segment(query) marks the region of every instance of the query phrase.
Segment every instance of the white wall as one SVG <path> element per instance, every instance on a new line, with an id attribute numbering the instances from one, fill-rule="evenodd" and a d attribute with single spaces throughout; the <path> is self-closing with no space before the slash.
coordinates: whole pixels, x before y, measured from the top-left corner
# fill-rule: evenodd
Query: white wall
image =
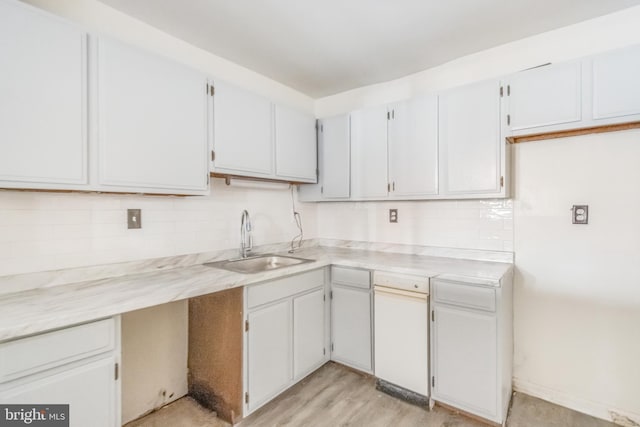
<path id="1" fill-rule="evenodd" d="M 121 373 L 122 395 L 122 425 L 137 418 L 155 408 L 160 407 L 185 395 L 188 391 L 187 376 L 188 340 L 188 317 L 184 315 L 188 308 L 188 301 L 184 300 L 132 312 L 122 315 L 122 368 Z"/>
<path id="2" fill-rule="evenodd" d="M 640 135 L 637 131 L 526 144 L 517 147 L 513 165 L 515 190 L 513 202 L 500 206 L 498 201 L 346 203 L 323 204 L 318 207 L 318 236 L 324 237 L 503 250 L 516 250 L 515 304 L 515 383 L 517 388 L 537 396 L 599 417 L 624 423 L 614 412 L 631 418 L 640 423 L 639 373 L 640 347 L 637 330 L 640 320 L 639 274 L 632 268 L 639 263 L 640 231 L 634 210 L 639 207 L 637 184 L 640 178 L 633 165 L 640 156 Z M 361 88 L 316 100 L 315 107 L 317 117 L 326 117 L 364 107 L 383 104 L 484 79 L 495 78 L 536 65 L 572 59 L 612 49 L 640 43 L 640 6 L 486 50 L 401 79 Z M 583 228 L 569 224 L 569 209 L 573 203 L 591 204 L 592 223 Z M 387 208 L 399 207 L 400 224 L 387 223 Z"/>
<path id="3" fill-rule="evenodd" d="M 640 130 L 519 144 L 515 148 L 515 196 L 514 205 L 515 249 L 517 270 L 514 309 L 515 337 L 514 380 L 518 389 L 606 419 L 613 419 L 613 413 L 622 414 L 640 423 L 640 334 L 638 330 L 640 322 L 640 223 L 637 216 L 640 211 L 640 167 Z M 570 207 L 575 204 L 589 204 L 589 225 L 571 225 Z"/>

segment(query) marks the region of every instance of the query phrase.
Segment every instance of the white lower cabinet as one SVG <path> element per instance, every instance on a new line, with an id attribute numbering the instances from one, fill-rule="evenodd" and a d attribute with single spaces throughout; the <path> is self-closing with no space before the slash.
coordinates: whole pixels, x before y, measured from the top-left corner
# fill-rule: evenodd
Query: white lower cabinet
<path id="1" fill-rule="evenodd" d="M 352 269 L 340 267 L 332 267 L 331 296 L 331 359 L 338 362 L 368 373 L 373 373 L 372 342 L 372 298 L 370 282 L 370 272 L 366 270 Z"/>
<path id="2" fill-rule="evenodd" d="M 5 342 L 0 343 L 0 359 L 2 363 L 0 370 L 0 402 L 7 404 L 38 405 L 47 404 L 69 404 L 69 426 L 74 427 L 94 426 L 99 427 L 113 427 L 121 425 L 120 412 L 120 390 L 119 367 L 120 357 L 119 318 L 111 318 L 90 323 Z"/>
<path id="3" fill-rule="evenodd" d="M 286 388 L 292 380 L 291 357 L 291 330 L 292 326 L 291 317 L 291 301 L 287 299 L 272 305 L 248 313 L 248 320 L 250 327 L 248 333 L 248 391 L 250 398 L 249 407 L 250 411 L 260 406 Z"/>
<path id="4" fill-rule="evenodd" d="M 323 362 L 326 351 L 325 346 L 325 290 L 322 288 L 307 294 L 294 298 L 293 303 L 293 311 L 294 315 L 293 324 L 293 357 L 294 379 L 301 379 L 315 369 Z"/>
<path id="5" fill-rule="evenodd" d="M 280 393 L 328 361 L 325 297 L 326 269 L 320 269 L 280 279 L 247 287 L 245 302 L 246 321 L 245 328 L 245 400 L 244 417 L 254 411 L 275 397 Z"/>
<path id="6" fill-rule="evenodd" d="M 492 288 L 437 279 L 432 284 L 431 342 L 432 390 L 432 399 L 449 405 L 497 423 L 505 423 L 511 392 L 512 364 L 512 334 L 511 279 L 506 277 L 500 287 Z"/>

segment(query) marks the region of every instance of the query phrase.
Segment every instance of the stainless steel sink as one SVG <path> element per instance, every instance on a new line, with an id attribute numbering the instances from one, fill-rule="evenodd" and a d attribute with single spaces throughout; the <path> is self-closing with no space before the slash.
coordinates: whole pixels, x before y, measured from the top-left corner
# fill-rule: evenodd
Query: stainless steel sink
<path id="1" fill-rule="evenodd" d="M 203 264 L 206 266 L 224 269 L 235 272 L 253 274 L 311 262 L 314 261 L 309 259 L 278 255 L 267 254 L 258 256 L 214 262 Z"/>

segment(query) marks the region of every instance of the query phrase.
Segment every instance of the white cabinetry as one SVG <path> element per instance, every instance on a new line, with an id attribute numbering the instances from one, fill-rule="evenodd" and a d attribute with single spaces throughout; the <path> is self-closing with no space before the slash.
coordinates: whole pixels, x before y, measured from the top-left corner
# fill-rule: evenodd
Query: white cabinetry
<path id="1" fill-rule="evenodd" d="M 599 124 L 603 122 L 611 123 L 640 120 L 640 82 L 637 78 L 640 74 L 640 46 L 636 46 L 614 51 L 593 57 L 590 61 L 592 77 L 592 113 L 595 124 Z"/>
<path id="2" fill-rule="evenodd" d="M 369 373 L 373 373 L 372 348 L 372 301 L 370 272 L 366 270 L 353 269 L 341 267 L 332 267 L 331 280 L 331 326 L 332 330 L 331 359 L 352 367 Z"/>
<path id="3" fill-rule="evenodd" d="M 550 131 L 575 127 L 582 119 L 582 61 L 548 65 L 514 74 L 507 79 L 506 86 L 502 89 L 503 95 L 508 97 L 508 109 L 507 124 L 511 135 L 517 135 Z"/>
<path id="4" fill-rule="evenodd" d="M 360 200 L 386 198 L 388 194 L 387 163 L 387 109 L 385 105 L 376 107 L 359 110 L 351 113 L 351 199 Z"/>
<path id="5" fill-rule="evenodd" d="M 326 269 L 320 269 L 252 286 L 246 287 L 245 366 L 245 416 L 257 409 L 302 378 L 316 369 L 328 360 L 327 343 L 327 323 L 325 297 Z"/>
<path id="6" fill-rule="evenodd" d="M 291 304 L 289 300 L 284 300 L 269 306 L 248 313 L 248 320 L 250 327 L 248 333 L 248 392 L 251 399 L 249 406 L 250 410 L 262 405 L 272 397 L 278 394 L 288 386 L 292 379 L 291 348 L 291 331 L 292 327 L 291 318 Z"/>
<path id="7" fill-rule="evenodd" d="M 324 288 L 320 288 L 312 292 L 294 298 L 293 303 L 293 310 L 294 314 L 293 325 L 293 344 L 294 342 L 293 356 L 294 380 L 301 379 L 315 369 L 323 362 L 326 351 L 325 346 L 325 292 Z"/>
<path id="8" fill-rule="evenodd" d="M 492 80 L 457 88 L 441 93 L 439 101 L 439 153 L 440 195 L 454 196 L 462 198 L 491 196 L 496 197 L 504 197 L 505 143 L 501 135 L 500 104 L 500 82 Z"/>
<path id="9" fill-rule="evenodd" d="M 438 96 L 425 96 L 415 98 L 390 106 L 388 128 L 388 156 L 390 191 L 390 198 L 409 198 L 419 196 L 438 195 Z"/>
<path id="10" fill-rule="evenodd" d="M 317 162 L 316 125 L 315 118 L 308 114 L 286 107 L 275 105 L 275 143 L 276 165 L 276 176 L 282 179 L 303 182 L 310 182 L 315 183 L 317 179 Z"/>
<path id="11" fill-rule="evenodd" d="M 501 287 L 492 288 L 437 279 L 432 282 L 432 293 L 433 297 L 431 330 L 432 344 L 431 358 L 432 370 L 432 398 L 455 407 L 498 423 L 505 423 L 511 392 L 512 362 L 512 303 L 511 278 L 504 279 Z"/>
<path id="12" fill-rule="evenodd" d="M 2 76 L 0 83 L 0 187 L 11 188 L 70 189 L 85 189 L 88 182 L 87 154 L 87 36 L 82 30 L 60 19 L 17 1 L 0 1 L 0 68 Z"/>
<path id="13" fill-rule="evenodd" d="M 0 368 L 0 401 L 4 404 L 70 404 L 70 427 L 81 427 L 89 425 L 99 427 L 113 427 L 120 426 L 120 381 L 118 377 L 118 364 L 120 359 L 119 318 L 111 318 L 16 340 L 0 343 L 0 358 L 3 362 Z"/>
<path id="14" fill-rule="evenodd" d="M 219 173 L 261 177 L 270 177 L 273 173 L 273 128 L 272 105 L 269 100 L 229 84 L 216 80 L 215 84 L 214 107 L 215 120 L 214 145 L 215 155 L 213 172 Z"/>
<path id="15" fill-rule="evenodd" d="M 299 190 L 299 196 L 302 201 L 312 201 L 348 199 L 350 195 L 350 122 L 349 115 L 342 115 L 318 120 L 318 166 L 319 172 L 318 183 L 314 185 L 300 185 Z"/>
<path id="16" fill-rule="evenodd" d="M 180 64 L 112 40 L 101 38 L 97 41 L 97 125 L 98 131 L 99 183 L 101 188 L 117 187 L 134 191 L 194 194 L 201 194 L 208 189 L 208 128 L 209 124 L 207 79 L 203 74 Z"/>

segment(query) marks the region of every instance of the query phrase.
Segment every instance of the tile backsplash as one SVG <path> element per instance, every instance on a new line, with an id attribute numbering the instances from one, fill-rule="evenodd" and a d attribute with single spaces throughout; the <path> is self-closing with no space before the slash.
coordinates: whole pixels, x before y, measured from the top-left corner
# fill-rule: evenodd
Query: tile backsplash
<path id="1" fill-rule="evenodd" d="M 490 200 L 365 202 L 330 203 L 318 204 L 317 221 L 317 232 L 319 237 L 331 239 L 340 239 L 392 243 L 512 252 L 513 248 L 513 205 L 511 200 L 494 199 Z M 390 209 L 398 209 L 398 223 L 390 223 L 388 217 Z"/>
<path id="2" fill-rule="evenodd" d="M 247 209 L 252 216 L 254 244 L 259 245 L 287 241 L 298 233 L 292 214 L 291 194 L 289 190 L 276 190 L 228 187 L 220 180 L 214 180 L 211 196 L 201 197 L 177 197 L 157 196 L 0 191 L 0 276 L 38 271 L 59 269 L 233 248 L 239 245 L 240 216 L 243 209 Z M 315 237 L 315 206 L 306 204 L 296 204 L 301 214 L 306 238 Z M 127 225 L 126 209 L 142 209 L 142 228 L 129 230 Z"/>

